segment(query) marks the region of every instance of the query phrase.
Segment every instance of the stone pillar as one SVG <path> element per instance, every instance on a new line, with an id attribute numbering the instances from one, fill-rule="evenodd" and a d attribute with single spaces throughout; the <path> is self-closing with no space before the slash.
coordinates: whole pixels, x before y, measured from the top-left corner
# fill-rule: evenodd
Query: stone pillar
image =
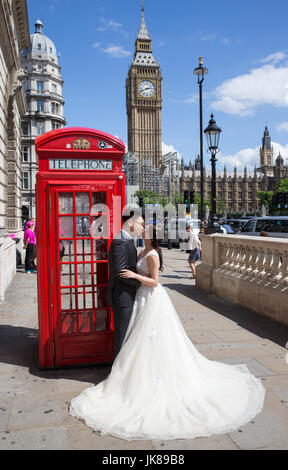
<path id="1" fill-rule="evenodd" d="M 20 134 L 15 130 L 20 128 L 20 118 L 17 126 L 13 101 L 13 97 L 9 98 L 8 109 L 7 132 L 7 149 L 6 153 L 7 171 L 7 195 L 6 216 L 7 228 L 9 232 L 13 232 L 21 230 L 21 210 L 22 206 L 21 201 L 21 180 L 20 157 Z"/>

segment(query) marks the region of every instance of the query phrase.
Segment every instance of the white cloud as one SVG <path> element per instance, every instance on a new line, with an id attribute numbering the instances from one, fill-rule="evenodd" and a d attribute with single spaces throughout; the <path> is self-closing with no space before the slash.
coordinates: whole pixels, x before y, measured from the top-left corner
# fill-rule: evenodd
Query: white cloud
<path id="1" fill-rule="evenodd" d="M 233 154 L 227 155 L 223 155 L 220 151 L 217 157 L 218 161 L 227 166 L 227 170 L 233 170 L 236 165 L 238 170 L 243 170 L 246 164 L 247 169 L 250 170 L 256 166 L 259 166 L 260 161 L 259 152 L 259 147 L 253 148 L 249 148 L 243 149 Z"/>
<path id="2" fill-rule="evenodd" d="M 190 94 L 184 101 L 184 103 L 189 104 L 193 104 L 198 102 L 199 100 L 199 94 L 197 93 L 192 93 L 194 94 Z"/>
<path id="3" fill-rule="evenodd" d="M 288 144 L 287 144 L 284 146 L 276 142 L 274 142 L 272 141 L 271 143 L 273 147 L 274 153 L 274 165 L 276 159 L 280 152 L 285 161 L 286 159 L 286 165 L 288 162 L 287 163 L 288 157 Z"/>
<path id="4" fill-rule="evenodd" d="M 129 36 L 127 32 L 123 29 L 123 25 L 120 23 L 112 19 L 105 19 L 104 17 L 100 17 L 99 20 L 101 22 L 102 26 L 101 26 L 96 29 L 98 32 L 111 31 L 117 33 L 119 33 L 123 35 L 127 38 Z"/>
<path id="5" fill-rule="evenodd" d="M 277 126 L 277 130 L 280 131 L 288 131 L 288 122 L 284 122 L 282 123 Z"/>
<path id="6" fill-rule="evenodd" d="M 93 48 L 97 48 L 103 53 L 105 53 L 115 58 L 123 58 L 127 57 L 131 55 L 131 52 L 126 50 L 121 46 L 118 46 L 113 44 L 109 44 L 108 47 L 105 48 L 101 47 L 101 43 L 96 42 L 96 43 L 93 44 Z"/>
<path id="7" fill-rule="evenodd" d="M 271 63 L 252 70 L 249 73 L 224 81 L 215 91 L 216 100 L 210 105 L 215 109 L 222 111 L 228 114 L 233 114 L 242 116 L 254 114 L 257 107 L 267 104 L 278 107 L 288 107 L 288 66 L 281 66 L 277 67 Z"/>
<path id="8" fill-rule="evenodd" d="M 182 158 L 182 156 L 178 150 L 177 151 L 173 145 L 169 145 L 165 143 L 162 140 L 162 155 L 168 154 L 170 152 L 176 152 L 177 154 L 178 159 L 181 160 Z"/>
<path id="9" fill-rule="evenodd" d="M 210 34 L 206 34 L 202 36 L 201 35 L 200 40 L 205 41 L 213 40 L 215 39 L 215 35 Z"/>
<path id="10" fill-rule="evenodd" d="M 218 161 L 223 164 L 227 166 L 227 170 L 233 170 L 236 165 L 238 170 L 243 170 L 246 165 L 248 171 L 260 166 L 260 145 L 255 148 L 249 148 L 243 149 L 233 154 L 223 155 L 220 151 L 217 157 Z M 276 159 L 280 152 L 285 161 L 288 156 L 288 143 L 285 147 L 276 142 L 271 142 L 274 152 L 274 165 L 276 160 Z"/>
<path id="11" fill-rule="evenodd" d="M 287 56 L 285 52 L 281 51 L 274 53 L 269 55 L 265 58 L 260 61 L 262 63 L 270 63 L 275 64 L 280 62 L 284 60 Z"/>
<path id="12" fill-rule="evenodd" d="M 188 94 L 190 95 L 185 99 L 183 100 L 174 100 L 172 101 L 176 101 L 180 103 L 189 104 L 194 104 L 199 102 L 199 92 L 195 92 L 195 93 Z M 203 99 L 207 99 L 211 98 L 211 93 L 209 92 L 204 92 L 202 96 L 203 96 Z"/>
<path id="13" fill-rule="evenodd" d="M 115 58 L 122 58 L 127 57 L 131 55 L 131 52 L 127 50 L 126 50 L 121 46 L 114 45 L 110 43 L 106 49 L 103 49 L 103 52 Z"/>

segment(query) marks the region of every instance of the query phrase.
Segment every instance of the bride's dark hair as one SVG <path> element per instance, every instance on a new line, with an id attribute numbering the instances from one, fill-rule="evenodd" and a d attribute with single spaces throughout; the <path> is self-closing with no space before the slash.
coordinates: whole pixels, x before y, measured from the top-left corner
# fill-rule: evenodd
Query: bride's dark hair
<path id="1" fill-rule="evenodd" d="M 160 271 L 163 271 L 163 258 L 162 251 L 160 247 L 160 241 L 161 240 L 157 239 L 157 230 L 155 226 L 151 225 L 149 225 L 146 229 L 148 228 L 149 237 L 151 241 L 152 246 L 158 254 L 159 256 L 160 265 L 159 268 Z"/>

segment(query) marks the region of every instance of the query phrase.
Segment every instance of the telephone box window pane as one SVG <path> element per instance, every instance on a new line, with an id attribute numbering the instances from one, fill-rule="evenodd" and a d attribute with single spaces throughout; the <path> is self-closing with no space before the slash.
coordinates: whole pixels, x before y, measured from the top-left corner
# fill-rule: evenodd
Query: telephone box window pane
<path id="1" fill-rule="evenodd" d="M 75 260 L 74 245 L 74 241 L 70 240 L 60 240 L 59 245 L 59 250 L 60 262 L 74 262 Z"/>
<path id="2" fill-rule="evenodd" d="M 84 301 L 83 290 L 78 288 L 77 291 L 77 295 L 78 311 L 83 310 L 85 308 Z"/>
<path id="3" fill-rule="evenodd" d="M 76 213 L 79 214 L 90 214 L 90 193 L 76 193 Z"/>
<path id="4" fill-rule="evenodd" d="M 71 312 L 67 312 L 62 314 L 62 334 L 65 335 L 76 333 L 77 333 L 77 322 L 76 313 Z"/>
<path id="5" fill-rule="evenodd" d="M 91 240 L 89 239 L 90 240 L 84 239 L 86 240 L 77 240 L 77 260 L 78 262 L 91 261 Z"/>
<path id="6" fill-rule="evenodd" d="M 107 239 L 109 238 L 107 220 L 107 216 L 100 215 L 102 216 L 98 217 L 92 217 L 91 233 L 94 239 L 95 238 L 102 238 Z"/>
<path id="7" fill-rule="evenodd" d="M 92 194 L 92 209 L 93 213 L 98 213 L 98 207 L 96 206 L 100 205 L 104 206 L 105 211 L 107 210 L 107 206 L 106 208 L 107 203 L 106 192 L 95 192 L 93 193 Z"/>
<path id="8" fill-rule="evenodd" d="M 85 310 L 81 312 L 79 312 L 79 332 L 82 333 L 87 333 L 92 332 L 94 331 L 93 316 L 93 310 Z"/>
<path id="9" fill-rule="evenodd" d="M 78 287 L 77 293 L 78 301 L 78 310 L 80 311 L 84 309 L 84 310 L 88 308 L 91 309 L 93 308 L 92 287 L 86 286 L 85 286 L 81 286 L 83 287 Z"/>
<path id="10" fill-rule="evenodd" d="M 61 289 L 61 310 L 75 310 L 75 289 Z"/>
<path id="11" fill-rule="evenodd" d="M 94 255 L 94 261 L 97 260 L 107 260 L 108 258 L 108 247 L 107 240 L 93 240 L 94 248 L 93 257 Z"/>
<path id="12" fill-rule="evenodd" d="M 59 219 L 59 234 L 60 238 L 73 238 L 74 236 L 74 223 L 73 216 L 69 217 L 70 216 L 60 216 Z"/>
<path id="13" fill-rule="evenodd" d="M 77 216 L 76 219 L 76 231 L 77 237 L 90 237 L 90 216 Z"/>
<path id="14" fill-rule="evenodd" d="M 91 265 L 91 264 L 87 263 L 89 264 L 77 264 L 77 271 L 78 285 L 87 285 L 91 286 L 92 284 Z"/>
<path id="15" fill-rule="evenodd" d="M 95 304 L 95 308 L 103 308 L 108 307 L 108 305 L 106 299 L 107 287 L 97 287 L 95 290 L 94 298 Z"/>
<path id="16" fill-rule="evenodd" d="M 75 284 L 75 273 L 74 269 L 75 269 L 73 264 L 62 264 L 60 267 L 60 274 L 61 282 L 61 286 L 74 286 Z"/>
<path id="17" fill-rule="evenodd" d="M 89 292 L 85 292 L 85 308 L 88 309 L 92 309 L 93 307 L 93 303 L 92 288 L 91 288 L 87 291 Z"/>
<path id="18" fill-rule="evenodd" d="M 106 310 L 97 310 L 96 312 L 95 310 L 96 324 L 96 331 L 104 331 L 108 329 L 108 311 Z"/>
<path id="19" fill-rule="evenodd" d="M 71 193 L 60 193 L 59 196 L 59 214 L 73 214 L 73 194 Z"/>
<path id="20" fill-rule="evenodd" d="M 108 282 L 108 263 L 97 263 L 99 264 L 94 264 L 94 285 L 105 284 L 109 283 Z"/>

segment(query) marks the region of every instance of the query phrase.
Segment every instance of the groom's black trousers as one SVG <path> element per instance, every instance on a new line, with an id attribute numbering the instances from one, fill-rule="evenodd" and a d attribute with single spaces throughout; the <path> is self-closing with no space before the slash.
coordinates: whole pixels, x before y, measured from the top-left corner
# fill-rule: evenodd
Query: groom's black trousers
<path id="1" fill-rule="evenodd" d="M 118 305 L 116 306 L 112 304 L 112 308 L 114 313 L 113 320 L 114 318 L 114 347 L 115 359 L 118 354 L 120 350 L 125 337 L 126 332 L 129 324 L 133 307 L 121 307 Z"/>

